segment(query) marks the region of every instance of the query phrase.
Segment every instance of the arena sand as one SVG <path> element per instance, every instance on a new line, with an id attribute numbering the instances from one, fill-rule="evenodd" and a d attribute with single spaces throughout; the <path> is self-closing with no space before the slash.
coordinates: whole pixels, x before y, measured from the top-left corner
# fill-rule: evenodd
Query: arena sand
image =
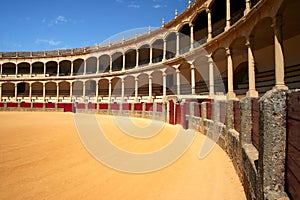
<path id="1" fill-rule="evenodd" d="M 76 131 L 72 113 L 24 112 L 0 112 L 0 199 L 98 199 L 105 200 L 124 199 L 133 200 L 137 199 L 150 200 L 160 199 L 165 200 L 171 200 L 178 199 L 182 200 L 199 199 L 207 200 L 212 199 L 239 200 L 246 199 L 242 185 L 228 156 L 220 147 L 215 146 L 212 152 L 204 159 L 200 160 L 198 155 L 205 136 L 198 134 L 188 151 L 175 163 L 159 171 L 143 174 L 135 174 L 123 173 L 104 166 L 89 153 L 82 144 Z M 174 137 L 179 127 L 166 125 L 161 133 L 152 138 L 145 140 L 136 139 L 122 133 L 119 129 L 115 127 L 111 116 L 100 116 L 96 118 L 106 125 L 104 130 L 110 140 L 116 145 L 129 151 L 136 152 L 149 152 L 157 150 L 170 142 Z M 147 126 L 147 120 L 136 118 L 135 123 Z"/>

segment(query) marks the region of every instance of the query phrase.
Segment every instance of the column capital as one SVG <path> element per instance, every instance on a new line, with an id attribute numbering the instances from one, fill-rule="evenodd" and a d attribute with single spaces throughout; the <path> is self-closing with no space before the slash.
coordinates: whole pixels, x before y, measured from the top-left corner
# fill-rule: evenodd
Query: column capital
<path id="1" fill-rule="evenodd" d="M 283 24 L 283 20 L 282 15 L 276 15 L 276 16 L 272 18 L 273 25 L 272 23 L 271 27 L 273 27 L 275 29 L 282 26 Z"/>
<path id="2" fill-rule="evenodd" d="M 190 70 L 194 70 L 195 68 L 194 64 L 191 64 L 190 66 Z"/>
<path id="3" fill-rule="evenodd" d="M 254 42 L 254 36 L 248 36 L 246 40 L 245 46 L 246 45 L 248 47 L 252 47 L 252 46 Z"/>
<path id="4" fill-rule="evenodd" d="M 152 80 L 153 77 L 151 76 L 153 75 L 149 75 L 148 78 Z"/>
<path id="5" fill-rule="evenodd" d="M 176 73 L 180 73 L 180 72 L 179 68 L 176 68 Z"/>
<path id="6" fill-rule="evenodd" d="M 167 75 L 164 71 L 162 74 L 163 77 L 166 77 Z"/>
<path id="7" fill-rule="evenodd" d="M 137 77 L 135 77 L 135 81 L 139 81 L 139 78 Z"/>
<path id="8" fill-rule="evenodd" d="M 208 7 L 206 10 L 206 13 L 211 13 L 211 11 Z"/>
<path id="9" fill-rule="evenodd" d="M 225 49 L 226 57 L 231 56 L 231 49 L 229 47 Z"/>

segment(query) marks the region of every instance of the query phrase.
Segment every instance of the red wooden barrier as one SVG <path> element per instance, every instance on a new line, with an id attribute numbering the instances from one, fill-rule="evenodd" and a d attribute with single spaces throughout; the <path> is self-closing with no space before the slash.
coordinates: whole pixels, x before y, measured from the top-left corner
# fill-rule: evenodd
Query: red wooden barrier
<path id="1" fill-rule="evenodd" d="M 1 102 L 0 104 L 0 108 L 4 108 L 4 103 Z"/>
<path id="2" fill-rule="evenodd" d="M 163 103 L 157 103 L 157 112 L 162 112 L 163 110 Z"/>
<path id="3" fill-rule="evenodd" d="M 169 123 L 173 125 L 175 124 L 175 120 L 174 115 L 175 114 L 174 111 L 174 106 L 175 106 L 173 101 L 169 101 Z"/>
<path id="4" fill-rule="evenodd" d="M 180 104 L 176 104 L 175 107 L 175 114 L 176 112 L 175 116 L 175 120 L 176 124 L 181 124 L 181 108 Z"/>
<path id="5" fill-rule="evenodd" d="M 53 109 L 55 109 L 55 103 L 46 103 L 46 108 Z"/>
<path id="6" fill-rule="evenodd" d="M 201 117 L 202 113 L 201 115 L 201 103 L 195 103 L 194 106 L 194 116 L 199 117 Z"/>
<path id="7" fill-rule="evenodd" d="M 8 102 L 7 105 L 8 108 L 18 108 L 18 103 L 12 102 Z"/>
<path id="8" fill-rule="evenodd" d="M 207 102 L 206 106 L 207 104 L 206 109 L 207 119 L 208 119 L 212 120 L 213 116 L 213 103 L 211 102 Z"/>
<path id="9" fill-rule="evenodd" d="M 288 93 L 287 103 L 288 101 L 287 116 L 287 149 L 286 158 L 287 156 L 286 163 L 286 188 L 288 193 L 292 198 L 290 199 L 300 199 L 300 170 L 300 131 L 299 133 L 300 127 L 300 92 L 294 92 L 289 94 Z"/>
<path id="10" fill-rule="evenodd" d="M 21 108 L 31 108 L 31 103 L 25 102 L 21 102 Z"/>
<path id="11" fill-rule="evenodd" d="M 129 103 L 125 103 L 122 105 L 122 109 L 125 111 L 130 111 L 131 109 L 131 104 Z"/>
<path id="12" fill-rule="evenodd" d="M 73 110 L 74 104 L 72 103 L 65 103 L 64 106 L 64 112 L 73 112 Z"/>
<path id="13" fill-rule="evenodd" d="M 142 111 L 143 105 L 142 103 L 135 103 L 134 106 L 134 110 L 137 111 Z"/>
<path id="14" fill-rule="evenodd" d="M 253 99 L 252 102 L 252 125 L 251 136 L 253 145 L 258 149 L 259 149 L 259 104 L 258 99 Z"/>
<path id="15" fill-rule="evenodd" d="M 78 108 L 76 109 L 85 109 L 85 105 L 86 107 L 85 103 L 77 103 L 76 107 Z"/>
<path id="16" fill-rule="evenodd" d="M 33 108 L 43 108 L 44 106 L 44 104 L 42 103 L 33 103 Z"/>
<path id="17" fill-rule="evenodd" d="M 96 110 L 97 108 L 97 104 L 93 103 L 89 103 L 88 105 L 88 109 L 91 110 Z"/>
<path id="18" fill-rule="evenodd" d="M 146 103 L 146 111 L 153 111 L 153 103 Z"/>
<path id="19" fill-rule="evenodd" d="M 99 109 L 102 110 L 108 110 L 108 104 L 104 103 L 106 104 L 101 103 L 100 105 L 99 103 Z"/>
<path id="20" fill-rule="evenodd" d="M 114 103 L 115 104 L 111 104 L 111 110 L 120 110 L 120 104 Z"/>

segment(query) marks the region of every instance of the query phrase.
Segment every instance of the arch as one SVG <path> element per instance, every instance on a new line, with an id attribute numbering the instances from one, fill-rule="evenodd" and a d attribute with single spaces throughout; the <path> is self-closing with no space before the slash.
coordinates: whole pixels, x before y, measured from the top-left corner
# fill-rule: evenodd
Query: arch
<path id="1" fill-rule="evenodd" d="M 15 64 L 11 62 L 7 62 L 9 63 L 4 63 L 2 66 L 2 74 L 5 75 L 15 75 L 16 73 L 16 64 Z"/>
<path id="2" fill-rule="evenodd" d="M 112 97 L 119 97 L 121 96 L 122 88 L 121 90 L 122 86 L 121 78 L 117 77 L 115 77 L 111 80 L 112 88 Z"/>
<path id="3" fill-rule="evenodd" d="M 125 97 L 129 97 L 133 96 L 131 97 L 135 96 L 135 77 L 133 76 L 128 76 L 124 78 L 125 84 Z"/>
<path id="4" fill-rule="evenodd" d="M 179 33 L 179 50 L 180 54 L 183 54 L 189 51 L 191 46 L 191 41 L 190 37 L 191 35 L 191 31 L 190 27 L 188 23 L 185 24 L 180 28 Z"/>
<path id="5" fill-rule="evenodd" d="M 89 97 L 95 97 L 96 95 L 96 81 L 94 80 L 89 80 L 85 82 L 85 95 Z"/>
<path id="6" fill-rule="evenodd" d="M 97 71 L 97 58 L 95 57 L 91 57 L 87 59 L 86 62 L 86 73 L 89 74 L 95 74 Z"/>
<path id="7" fill-rule="evenodd" d="M 129 69 L 135 68 L 136 64 L 136 50 L 134 49 L 130 49 L 126 51 L 125 56 L 125 68 L 126 70 Z"/>
<path id="8" fill-rule="evenodd" d="M 109 80 L 105 79 L 101 79 L 100 81 L 99 79 L 98 86 L 99 84 L 98 91 L 99 96 L 103 97 L 101 98 L 106 97 L 110 96 L 109 95 Z"/>
<path id="9" fill-rule="evenodd" d="M 43 75 L 44 73 L 44 63 L 40 62 L 34 62 L 32 65 L 32 73 L 34 76 Z"/>
<path id="10" fill-rule="evenodd" d="M 149 96 L 149 75 L 144 73 L 138 75 L 138 96 Z"/>
<path id="11" fill-rule="evenodd" d="M 163 39 L 159 39 L 155 40 L 152 44 L 152 63 L 157 63 L 162 61 L 163 59 L 164 43 Z"/>
<path id="12" fill-rule="evenodd" d="M 139 61 L 138 65 L 141 66 L 146 65 L 150 63 L 150 46 L 147 44 L 145 44 L 139 48 Z"/>
<path id="13" fill-rule="evenodd" d="M 210 6 L 211 8 L 212 32 L 212 37 L 214 37 L 218 35 L 224 31 L 226 24 L 226 1 L 224 0 L 214 0 Z"/>
<path id="14" fill-rule="evenodd" d="M 23 82 L 21 82 L 17 84 L 17 96 L 20 97 L 29 97 L 29 83 Z"/>
<path id="15" fill-rule="evenodd" d="M 123 54 L 121 52 L 117 52 L 113 54 L 112 57 L 112 71 L 118 71 L 122 70 L 123 66 Z"/>
<path id="16" fill-rule="evenodd" d="M 57 95 L 57 86 L 55 82 L 47 82 L 45 85 L 45 96 L 50 97 L 56 97 Z"/>
<path id="17" fill-rule="evenodd" d="M 230 18 L 231 25 L 235 24 L 236 22 L 244 16 L 244 12 L 246 7 L 245 1 L 235 0 L 231 0 L 230 2 L 230 6 L 231 20 Z"/>
<path id="18" fill-rule="evenodd" d="M 208 23 L 207 14 L 205 10 L 203 10 L 197 14 L 193 20 L 192 23 L 194 26 L 193 31 L 194 29 L 194 48 L 195 48 L 207 42 L 208 34 Z"/>
<path id="19" fill-rule="evenodd" d="M 59 82 L 59 97 L 70 97 L 70 83 L 66 81 L 61 81 L 63 82 Z"/>
<path id="20" fill-rule="evenodd" d="M 78 97 L 82 97 L 83 95 L 83 84 L 85 84 L 81 81 L 77 80 L 73 82 L 73 89 L 72 87 L 73 91 L 73 96 Z"/>
<path id="21" fill-rule="evenodd" d="M 243 85 L 247 85 L 248 79 L 248 62 L 243 62 L 239 64 L 234 71 L 235 78 L 234 79 L 234 86 L 233 84 L 234 90 L 236 90 L 243 89 Z M 237 91 L 238 94 L 241 94 L 241 92 Z"/>
<path id="22" fill-rule="evenodd" d="M 224 48 L 220 47 L 214 51 L 212 55 L 214 63 L 214 78 L 215 92 L 218 93 L 227 93 L 228 89 L 227 78 L 227 65 L 226 52 Z"/>
<path id="23" fill-rule="evenodd" d="M 70 76 L 71 74 L 71 66 L 72 68 L 71 64 L 72 65 L 71 61 L 67 60 L 64 60 L 60 62 L 59 65 L 59 75 L 62 76 Z"/>
<path id="24" fill-rule="evenodd" d="M 26 75 L 24 74 L 29 75 L 30 73 L 30 64 L 25 62 L 21 62 L 23 63 L 20 63 L 16 66 L 18 66 L 18 74 L 22 75 Z"/>
<path id="25" fill-rule="evenodd" d="M 43 84 L 40 82 L 36 82 L 32 83 L 31 87 L 32 89 L 32 97 L 43 97 Z"/>
<path id="26" fill-rule="evenodd" d="M 177 40 L 177 36 L 175 32 L 171 32 L 167 35 L 166 40 L 167 45 L 166 52 L 166 59 L 170 59 L 175 57 L 177 48 L 176 46 L 177 46 L 176 42 Z"/>
<path id="27" fill-rule="evenodd" d="M 73 75 L 83 75 L 84 71 L 84 60 L 80 58 L 81 59 L 77 59 L 73 61 Z"/>
<path id="28" fill-rule="evenodd" d="M 102 55 L 99 58 L 99 71 L 100 73 L 109 72 L 110 70 L 110 56 L 106 54 Z"/>
<path id="29" fill-rule="evenodd" d="M 2 86 L 2 96 L 5 97 L 14 97 L 15 95 L 15 84 L 10 82 L 5 82 L 7 83 L 3 83 Z"/>
<path id="30" fill-rule="evenodd" d="M 58 69 L 58 65 L 57 62 L 53 61 L 50 61 L 46 63 L 46 75 L 49 76 L 57 76 Z"/>
<path id="31" fill-rule="evenodd" d="M 163 82 L 162 71 L 158 70 L 156 70 L 151 73 L 152 79 L 152 94 L 154 97 L 155 99 L 158 96 L 163 96 Z"/>

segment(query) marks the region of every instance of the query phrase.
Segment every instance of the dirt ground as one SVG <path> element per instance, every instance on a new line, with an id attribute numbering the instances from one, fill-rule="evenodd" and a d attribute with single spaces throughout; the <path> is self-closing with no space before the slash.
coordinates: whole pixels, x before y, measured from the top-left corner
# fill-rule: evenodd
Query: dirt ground
<path id="1" fill-rule="evenodd" d="M 77 133 L 72 113 L 22 112 L 0 112 L 0 199 L 99 199 L 103 200 L 126 199 L 131 200 L 135 199 L 152 200 L 160 199 L 165 200 L 171 200 L 178 199 L 182 200 L 199 199 L 207 200 L 212 199 L 239 200 L 246 199 L 242 185 L 229 158 L 221 148 L 216 146 L 206 158 L 201 160 L 198 157 L 201 145 L 205 137 L 199 133 L 188 151 L 178 160 L 170 166 L 155 172 L 143 174 L 133 174 L 120 172 L 104 166 L 89 153 L 82 144 Z M 132 152 L 151 152 L 162 147 L 171 141 L 179 127 L 167 125 L 159 134 L 151 138 L 142 140 L 124 135 L 114 124 L 111 116 L 97 116 L 98 120 L 105 124 L 105 132 L 107 136 L 115 145 Z M 136 123 L 147 125 L 147 120 L 136 119 Z"/>

